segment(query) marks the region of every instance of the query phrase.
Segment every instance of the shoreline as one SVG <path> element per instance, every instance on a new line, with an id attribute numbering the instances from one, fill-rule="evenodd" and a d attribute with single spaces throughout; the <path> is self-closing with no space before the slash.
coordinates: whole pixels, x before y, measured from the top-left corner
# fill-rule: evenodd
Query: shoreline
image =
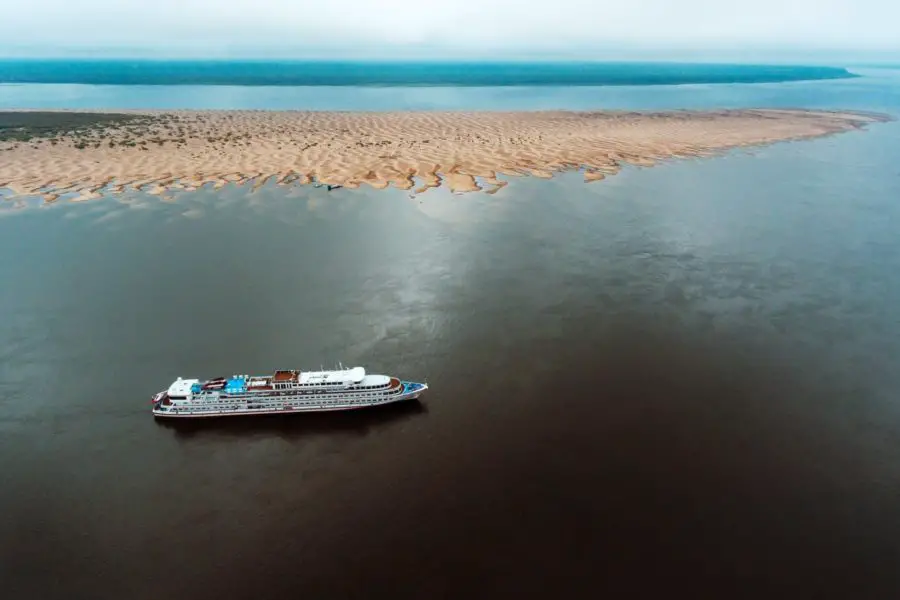
<path id="1" fill-rule="evenodd" d="M 162 196 L 170 191 L 189 191 L 211 183 L 215 189 L 230 183 L 261 185 L 274 178 L 278 185 L 311 184 L 357 188 L 364 184 L 379 189 L 391 187 L 422 193 L 433 187 L 448 186 L 452 192 L 495 192 L 508 183 L 497 176 L 533 176 L 547 178 L 558 172 L 584 169 L 584 182 L 601 181 L 627 165 L 648 166 L 672 159 L 710 156 L 736 148 L 813 138 L 864 129 L 867 125 L 895 120 L 889 115 L 858 111 L 779 109 L 630 111 L 406 111 L 130 110 L 113 111 L 20 109 L 0 112 L 0 187 L 14 192 L 4 200 L 39 195 L 49 204 L 64 195 L 79 194 L 74 200 L 86 200 L 135 189 Z"/>

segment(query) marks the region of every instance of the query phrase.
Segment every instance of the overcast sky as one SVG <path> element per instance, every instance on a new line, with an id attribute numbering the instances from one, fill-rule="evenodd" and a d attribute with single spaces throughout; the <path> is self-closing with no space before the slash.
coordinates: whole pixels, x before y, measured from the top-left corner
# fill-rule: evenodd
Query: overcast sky
<path id="1" fill-rule="evenodd" d="M 822 52 L 855 52 L 861 56 L 885 53 L 900 57 L 900 0 L 743 0 L 739 3 L 715 0 L 511 0 L 0 0 L 3 23 L 0 55 L 57 55 L 64 54 L 178 56 L 240 56 L 413 58 L 417 56 L 436 58 L 507 56 L 585 58 L 671 57 L 675 53 L 745 52 L 775 56 Z"/>

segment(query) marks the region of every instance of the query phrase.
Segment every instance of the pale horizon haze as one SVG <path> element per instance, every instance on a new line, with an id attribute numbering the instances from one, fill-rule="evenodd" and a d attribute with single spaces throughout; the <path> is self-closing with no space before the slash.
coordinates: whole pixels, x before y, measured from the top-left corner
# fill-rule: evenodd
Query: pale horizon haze
<path id="1" fill-rule="evenodd" d="M 34 0 L 25 4 L 0 0 L 4 20 L 2 57 L 275 58 L 474 59 L 497 58 L 624 60 L 634 59 L 671 60 L 695 58 L 741 60 L 900 60 L 900 3 L 887 0 L 758 0 L 738 5 L 711 0 L 644 0 L 633 3 L 605 0 L 558 0 L 540 5 L 511 0 L 457 0 L 452 3 L 429 4 L 407 0 L 333 0 L 324 3 L 307 0 L 157 0 L 149 2 L 130 0 Z"/>

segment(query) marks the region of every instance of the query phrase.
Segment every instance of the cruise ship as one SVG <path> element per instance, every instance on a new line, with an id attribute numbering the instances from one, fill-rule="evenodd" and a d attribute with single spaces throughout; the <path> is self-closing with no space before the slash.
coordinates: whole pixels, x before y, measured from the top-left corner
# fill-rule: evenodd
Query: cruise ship
<path id="1" fill-rule="evenodd" d="M 178 378 L 165 390 L 152 396 L 153 416 L 164 418 L 189 418 L 257 414 L 283 414 L 287 413 L 333 411 L 362 408 L 418 398 L 428 388 L 427 384 L 401 380 L 387 375 L 367 374 L 363 366 L 346 369 L 313 371 L 277 370 L 271 375 L 252 376 L 248 375 L 236 375 L 205 380 Z"/>

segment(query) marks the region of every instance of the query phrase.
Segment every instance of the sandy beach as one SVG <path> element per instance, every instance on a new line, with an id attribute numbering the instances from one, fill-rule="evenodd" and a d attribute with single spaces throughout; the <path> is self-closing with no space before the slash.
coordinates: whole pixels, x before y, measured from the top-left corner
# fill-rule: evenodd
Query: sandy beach
<path id="1" fill-rule="evenodd" d="M 809 138 L 855 130 L 888 117 L 848 112 L 769 110 L 736 110 L 732 111 L 606 112 L 380 112 L 376 113 L 261 111 L 128 111 L 129 119 L 92 127 L 76 125 L 30 139 L 0 140 L 0 188 L 10 188 L 16 196 L 41 194 L 48 203 L 63 194 L 76 193 L 76 201 L 134 188 L 157 194 L 231 182 L 260 185 L 273 179 L 281 185 L 316 182 L 353 188 L 365 184 L 378 188 L 390 186 L 423 192 L 443 184 L 458 192 L 481 190 L 490 193 L 506 184 L 497 175 L 551 177 L 554 171 L 584 168 L 585 181 L 597 181 L 617 172 L 624 164 L 649 166 L 665 159 L 709 155 L 733 148 Z"/>

